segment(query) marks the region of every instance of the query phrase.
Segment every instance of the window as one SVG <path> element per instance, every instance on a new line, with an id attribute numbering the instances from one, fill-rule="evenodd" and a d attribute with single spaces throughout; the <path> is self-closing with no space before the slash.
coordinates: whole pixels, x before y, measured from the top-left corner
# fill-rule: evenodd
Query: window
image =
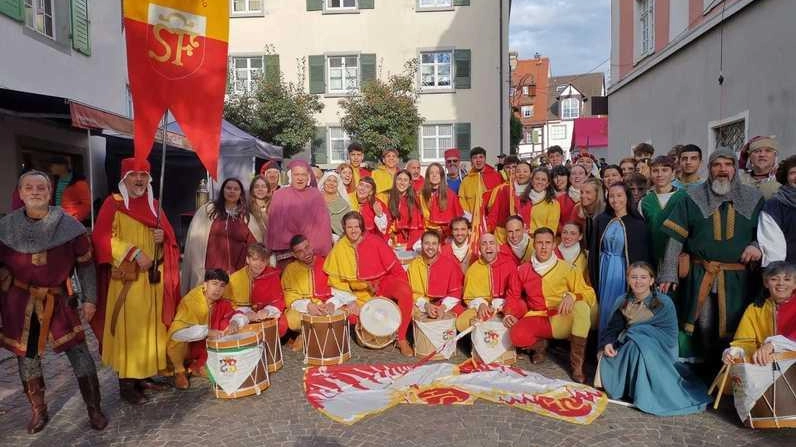
<path id="1" fill-rule="evenodd" d="M 25 0 L 25 23 L 27 27 L 51 39 L 55 39 L 53 17 L 53 0 Z"/>
<path id="2" fill-rule="evenodd" d="M 550 126 L 550 138 L 553 139 L 565 139 L 566 137 L 566 126 L 564 125 L 554 125 Z"/>
<path id="3" fill-rule="evenodd" d="M 538 128 L 533 128 L 531 134 L 531 143 L 535 145 L 541 144 L 542 136 L 542 129 L 537 127 Z"/>
<path id="4" fill-rule="evenodd" d="M 562 85 L 558 85 L 556 88 L 556 93 L 560 95 L 561 94 L 570 86 L 568 84 L 564 84 Z"/>
<path id="5" fill-rule="evenodd" d="M 255 56 L 251 57 L 232 57 L 233 71 L 233 93 L 240 94 L 253 91 L 257 81 L 261 76 L 263 68 L 263 58 L 260 56 Z"/>
<path id="6" fill-rule="evenodd" d="M 351 10 L 357 8 L 357 0 L 326 0 L 326 10 Z"/>
<path id="7" fill-rule="evenodd" d="M 232 0 L 232 14 L 247 13 L 259 13 L 263 11 L 262 6 L 262 0 Z"/>
<path id="8" fill-rule="evenodd" d="M 347 148 L 351 141 L 349 136 L 342 127 L 329 127 L 328 129 L 329 155 L 328 162 L 333 164 L 346 162 Z"/>
<path id="9" fill-rule="evenodd" d="M 347 55 L 345 56 L 330 56 L 327 58 L 328 68 L 327 93 L 348 93 L 358 90 L 359 86 L 359 78 L 358 55 Z"/>
<path id="10" fill-rule="evenodd" d="M 510 87 L 509 94 L 509 96 L 513 98 L 514 97 L 516 93 L 516 89 L 514 87 Z"/>
<path id="11" fill-rule="evenodd" d="M 575 119 L 579 117 L 580 111 L 580 99 L 576 97 L 570 97 L 561 99 L 561 119 Z"/>
<path id="12" fill-rule="evenodd" d="M 523 118 L 530 118 L 532 117 L 534 113 L 534 109 L 533 105 L 528 105 L 530 106 L 521 106 L 521 113 Z"/>
<path id="13" fill-rule="evenodd" d="M 654 0 L 636 0 L 638 11 L 638 56 L 644 56 L 654 51 Z"/>
<path id="14" fill-rule="evenodd" d="M 530 94 L 530 90 L 529 86 L 523 86 L 522 89 L 522 94 L 526 96 L 528 96 Z"/>
<path id="15" fill-rule="evenodd" d="M 713 128 L 715 145 L 713 149 L 728 148 L 738 153 L 746 141 L 745 130 L 745 120 L 741 119 L 741 120 L 717 126 Z"/>
<path id="16" fill-rule="evenodd" d="M 532 144 L 533 138 L 533 131 L 531 130 L 526 130 L 524 133 L 524 141 L 523 139 L 524 144 Z"/>
<path id="17" fill-rule="evenodd" d="M 426 89 L 441 88 L 452 88 L 452 63 L 453 51 L 441 51 L 437 52 L 421 52 L 421 87 Z"/>
<path id="18" fill-rule="evenodd" d="M 454 124 L 439 124 L 435 125 L 422 125 L 422 157 L 423 161 L 440 161 L 444 159 L 444 151 L 455 146 L 454 141 Z"/>
<path id="19" fill-rule="evenodd" d="M 419 8 L 438 8 L 453 7 L 452 0 L 418 0 L 418 4 Z"/>

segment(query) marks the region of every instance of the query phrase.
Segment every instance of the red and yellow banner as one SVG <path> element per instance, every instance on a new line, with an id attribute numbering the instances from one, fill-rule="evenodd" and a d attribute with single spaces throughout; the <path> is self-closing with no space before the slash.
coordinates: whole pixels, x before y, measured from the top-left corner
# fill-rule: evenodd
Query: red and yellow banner
<path id="1" fill-rule="evenodd" d="M 226 81 L 229 20 L 228 1 L 216 0 L 124 0 L 124 18 L 127 48 L 128 73 L 134 109 L 135 154 L 138 159 L 148 157 L 163 114 L 170 109 L 204 166 L 212 176 L 216 176 L 220 145 L 220 137 Z"/>

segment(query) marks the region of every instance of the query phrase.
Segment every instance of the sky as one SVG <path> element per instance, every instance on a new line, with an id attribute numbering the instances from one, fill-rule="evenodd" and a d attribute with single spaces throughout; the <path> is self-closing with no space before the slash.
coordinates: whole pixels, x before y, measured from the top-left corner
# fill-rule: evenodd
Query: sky
<path id="1" fill-rule="evenodd" d="M 519 51 L 519 59 L 531 59 L 537 51 L 550 59 L 552 75 L 556 76 L 597 71 L 608 72 L 610 67 L 609 61 L 610 51 L 610 0 L 513 0 L 511 10 L 509 44 L 509 49 Z"/>

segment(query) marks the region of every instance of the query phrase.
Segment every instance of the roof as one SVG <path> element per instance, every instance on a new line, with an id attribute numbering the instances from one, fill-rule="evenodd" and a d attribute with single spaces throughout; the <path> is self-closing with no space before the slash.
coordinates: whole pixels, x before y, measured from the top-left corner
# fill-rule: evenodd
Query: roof
<path id="1" fill-rule="evenodd" d="M 589 99 L 596 96 L 605 96 L 605 87 L 604 74 L 600 72 L 596 73 L 588 73 L 551 77 L 550 76 L 549 87 L 550 106 L 548 109 L 548 119 L 560 119 L 558 113 L 558 100 L 559 96 L 558 87 L 571 85 L 585 97 Z M 584 113 L 580 116 L 591 116 L 591 108 L 588 104 L 584 109 Z"/>

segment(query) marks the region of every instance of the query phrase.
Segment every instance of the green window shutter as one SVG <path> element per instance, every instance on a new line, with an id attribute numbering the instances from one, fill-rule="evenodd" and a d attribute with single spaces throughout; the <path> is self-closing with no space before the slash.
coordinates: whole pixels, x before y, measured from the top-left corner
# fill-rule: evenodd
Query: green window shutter
<path id="1" fill-rule="evenodd" d="M 360 68 L 360 76 L 361 78 L 360 85 L 363 85 L 367 82 L 376 80 L 377 63 L 377 59 L 376 54 L 360 54 L 360 60 L 359 58 Z"/>
<path id="2" fill-rule="evenodd" d="M 471 123 L 455 123 L 454 129 L 456 140 L 455 139 L 456 146 L 461 152 L 461 160 L 470 160 L 471 138 Z"/>
<path id="3" fill-rule="evenodd" d="M 325 93 L 325 56 L 321 55 L 314 56 L 309 56 L 308 60 L 309 64 L 309 92 L 315 94 L 321 94 Z"/>
<path id="4" fill-rule="evenodd" d="M 311 160 L 313 164 L 326 164 L 328 160 L 327 135 L 327 127 L 315 127 L 315 136 L 312 142 L 311 153 Z"/>
<path id="5" fill-rule="evenodd" d="M 374 9 L 375 7 L 374 2 L 375 4 L 375 0 L 359 0 L 359 9 Z"/>
<path id="6" fill-rule="evenodd" d="M 306 10 L 309 11 L 319 11 L 323 9 L 323 0 L 307 0 L 306 3 Z"/>
<path id="7" fill-rule="evenodd" d="M 72 47 L 77 51 L 88 56 L 91 55 L 90 28 L 90 24 L 88 6 L 88 0 L 71 0 L 71 27 Z"/>
<path id="8" fill-rule="evenodd" d="M 0 14 L 3 14 L 13 19 L 21 22 L 24 21 L 23 6 L 23 0 L 0 0 Z"/>
<path id="9" fill-rule="evenodd" d="M 470 6 L 470 0 L 454 0 L 453 3 L 454 6 Z"/>
<path id="10" fill-rule="evenodd" d="M 264 56 L 264 70 L 265 80 L 268 82 L 279 82 L 280 78 L 280 74 L 279 55 L 274 55 L 270 54 Z"/>
<path id="11" fill-rule="evenodd" d="M 471 50 L 467 49 L 458 49 L 454 51 L 455 75 L 455 82 L 454 87 L 457 89 L 471 89 Z"/>
<path id="12" fill-rule="evenodd" d="M 232 86 L 234 78 L 235 68 L 235 61 L 233 57 L 228 57 L 227 73 L 226 90 L 226 94 L 233 94 L 233 86 Z"/>

